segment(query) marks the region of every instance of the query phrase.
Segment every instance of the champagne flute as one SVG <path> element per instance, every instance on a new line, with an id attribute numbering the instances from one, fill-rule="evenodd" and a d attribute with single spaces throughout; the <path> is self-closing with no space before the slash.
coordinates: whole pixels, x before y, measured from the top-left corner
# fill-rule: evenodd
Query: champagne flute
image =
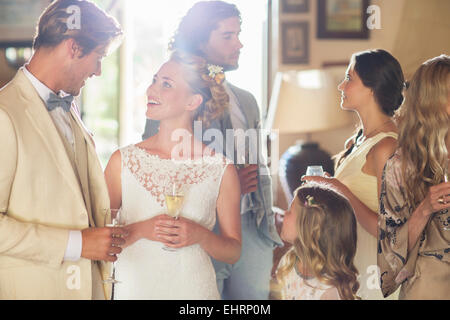
<path id="1" fill-rule="evenodd" d="M 246 160 L 245 156 L 242 156 L 241 159 L 240 163 L 238 163 L 235 165 L 238 170 L 245 168 L 246 168 L 251 165 L 250 164 L 246 162 Z"/>
<path id="2" fill-rule="evenodd" d="M 448 176 L 449 174 L 449 164 L 450 160 L 447 158 L 446 162 L 446 166 L 444 172 L 444 182 L 449 182 Z"/>
<path id="3" fill-rule="evenodd" d="M 450 159 L 448 158 L 447 157 L 446 163 L 446 167 L 444 173 L 444 182 L 449 182 L 448 176 L 449 174 L 450 166 L 449 168 L 450 163 Z M 444 226 L 444 230 L 446 231 L 450 230 L 450 228 L 447 223 L 447 226 Z M 447 197 L 449 196 L 448 194 Z"/>
<path id="4" fill-rule="evenodd" d="M 117 209 L 112 209 L 106 210 L 105 217 L 104 216 L 105 222 L 105 226 L 114 228 L 115 227 L 122 227 L 124 226 L 126 222 L 125 215 L 121 209 L 121 208 Z M 112 270 L 111 275 L 106 279 L 102 281 L 105 283 L 111 283 L 113 284 L 121 282 L 119 280 L 115 279 L 115 263 L 117 260 L 112 263 Z"/>
<path id="5" fill-rule="evenodd" d="M 166 188 L 165 195 L 166 206 L 167 208 L 166 214 L 174 218 L 174 219 L 178 219 L 179 216 L 183 206 L 184 200 L 184 195 L 181 189 L 177 189 L 175 182 L 171 187 Z M 176 251 L 176 249 L 170 247 L 164 246 L 163 245 L 163 249 L 167 251 Z"/>
<path id="6" fill-rule="evenodd" d="M 445 161 L 444 167 L 443 170 L 443 178 L 444 182 L 442 183 L 446 183 L 449 181 L 448 178 L 449 165 L 449 161 L 448 157 Z M 437 201 L 441 204 L 447 204 L 446 197 L 449 197 L 450 195 L 443 195 L 439 197 Z"/>
<path id="7" fill-rule="evenodd" d="M 236 162 L 235 160 L 235 167 L 239 170 L 248 167 L 250 164 L 249 150 L 246 148 L 245 141 L 243 146 L 237 136 L 235 136 L 234 142 L 234 146 L 235 150 L 234 150 Z"/>
<path id="8" fill-rule="evenodd" d="M 324 172 L 322 166 L 308 166 L 306 172 L 306 176 L 324 176 Z"/>

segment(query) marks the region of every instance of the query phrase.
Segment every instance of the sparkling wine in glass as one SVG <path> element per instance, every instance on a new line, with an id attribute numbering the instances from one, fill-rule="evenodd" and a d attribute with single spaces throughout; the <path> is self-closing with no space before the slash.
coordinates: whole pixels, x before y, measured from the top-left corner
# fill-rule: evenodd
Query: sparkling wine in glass
<path id="1" fill-rule="evenodd" d="M 166 205 L 167 209 L 166 214 L 174 218 L 174 219 L 178 219 L 182 209 L 184 201 L 184 195 L 181 189 L 177 188 L 175 184 L 168 188 L 166 188 L 165 197 Z M 176 249 L 165 246 L 162 248 L 167 251 L 176 251 Z"/>
<path id="2" fill-rule="evenodd" d="M 235 159 L 236 159 L 235 163 L 235 167 L 239 170 L 247 167 L 250 166 L 250 161 L 249 150 L 250 149 L 246 148 L 245 140 L 242 144 L 242 141 L 237 137 L 239 136 L 235 136 L 234 144 L 235 148 Z"/>
<path id="3" fill-rule="evenodd" d="M 114 228 L 115 227 L 123 227 L 126 223 L 125 219 L 125 215 L 121 209 L 117 209 L 112 209 L 106 210 L 105 217 L 105 226 Z M 103 280 L 104 283 L 111 283 L 113 284 L 121 282 L 115 278 L 115 263 L 117 260 L 112 263 L 112 271 L 110 275 L 107 279 Z"/>
<path id="4" fill-rule="evenodd" d="M 165 195 L 166 204 L 167 208 L 167 214 L 172 217 L 176 219 L 177 219 L 181 210 L 183 204 L 184 198 L 184 196 L 180 194 L 176 194 L 174 195 Z"/>
<path id="5" fill-rule="evenodd" d="M 324 172 L 322 166 L 308 166 L 306 172 L 306 176 L 324 176 Z"/>

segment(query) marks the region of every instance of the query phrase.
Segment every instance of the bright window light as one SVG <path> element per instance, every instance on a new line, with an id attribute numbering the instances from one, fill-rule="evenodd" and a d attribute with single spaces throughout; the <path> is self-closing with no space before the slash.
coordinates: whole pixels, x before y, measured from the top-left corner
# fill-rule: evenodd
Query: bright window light
<path id="1" fill-rule="evenodd" d="M 146 90 L 151 83 L 154 75 L 169 56 L 168 44 L 182 18 L 198 0 L 119 0 L 112 14 L 118 17 L 125 31 L 124 46 L 103 60 L 102 76 L 90 79 L 83 91 L 83 119 L 87 125 L 95 134 L 97 149 L 104 167 L 116 148 L 141 141 L 146 121 Z M 268 0 L 225 0 L 228 2 L 236 4 L 241 13 L 243 23 L 240 38 L 244 46 L 241 51 L 238 70 L 227 72 L 227 78 L 229 82 L 252 93 L 255 97 L 261 110 L 265 110 L 264 99 L 266 83 L 265 77 L 267 66 L 265 30 L 267 26 Z M 104 9 L 110 7 L 112 0 L 93 0 Z"/>
<path id="2" fill-rule="evenodd" d="M 137 142 L 144 130 L 145 122 L 146 99 L 145 92 L 153 77 L 160 67 L 169 58 L 168 44 L 182 18 L 187 12 L 198 0 L 170 0 L 160 1 L 134 0 L 129 2 L 131 12 L 132 22 L 130 33 L 133 53 L 133 77 L 134 85 L 132 85 L 134 102 L 133 119 L 133 134 L 127 140 Z M 240 39 L 244 46 L 241 51 L 239 70 L 227 72 L 227 80 L 231 83 L 250 92 L 255 96 L 260 108 L 265 108 L 262 104 L 265 100 L 263 98 L 265 82 L 264 73 L 264 60 L 266 53 L 264 47 L 266 42 L 264 38 L 264 29 L 267 25 L 267 0 L 258 0 L 258 2 L 246 0 L 231 0 L 227 2 L 236 4 L 241 13 L 243 23 Z"/>

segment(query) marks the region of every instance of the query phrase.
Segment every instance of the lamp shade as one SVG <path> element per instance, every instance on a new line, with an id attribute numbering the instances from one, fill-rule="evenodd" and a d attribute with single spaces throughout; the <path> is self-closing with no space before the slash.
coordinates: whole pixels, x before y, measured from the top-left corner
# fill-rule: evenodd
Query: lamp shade
<path id="1" fill-rule="evenodd" d="M 310 133 L 339 128 L 354 122 L 350 112 L 344 111 L 340 108 L 340 94 L 337 88 L 340 79 L 342 79 L 346 69 L 339 68 L 331 70 L 312 70 L 288 72 L 281 72 L 277 73 L 274 84 L 267 118 L 266 127 L 269 129 L 279 130 L 279 134 L 290 133 Z"/>

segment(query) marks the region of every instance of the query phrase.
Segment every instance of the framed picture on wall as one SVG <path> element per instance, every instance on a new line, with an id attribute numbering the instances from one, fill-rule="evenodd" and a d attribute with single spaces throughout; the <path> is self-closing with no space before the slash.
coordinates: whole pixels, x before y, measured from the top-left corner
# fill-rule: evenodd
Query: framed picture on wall
<path id="1" fill-rule="evenodd" d="M 305 13 L 309 11 L 309 1 L 311 0 L 281 0 L 282 12 L 283 13 Z"/>
<path id="2" fill-rule="evenodd" d="M 0 0 L 0 47 L 31 47 L 38 19 L 43 11 L 52 2 L 49 0 Z"/>
<path id="3" fill-rule="evenodd" d="M 283 22 L 281 26 L 282 61 L 283 64 L 309 64 L 309 26 L 308 22 Z"/>
<path id="4" fill-rule="evenodd" d="M 317 37 L 323 39 L 369 39 L 369 31 L 366 24 L 368 18 L 367 9 L 369 5 L 369 0 L 318 0 Z"/>

